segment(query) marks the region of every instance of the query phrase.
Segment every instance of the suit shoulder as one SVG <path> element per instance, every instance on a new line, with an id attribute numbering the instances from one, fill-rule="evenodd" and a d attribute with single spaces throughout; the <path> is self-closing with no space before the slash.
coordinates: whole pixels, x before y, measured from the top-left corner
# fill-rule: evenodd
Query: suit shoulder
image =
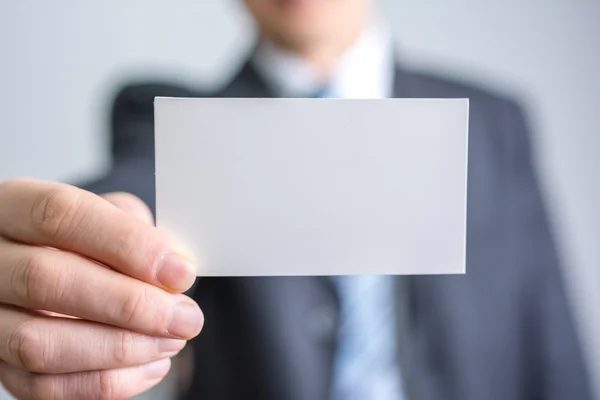
<path id="1" fill-rule="evenodd" d="M 136 82 L 125 84 L 116 90 L 113 101 L 113 109 L 124 107 L 133 110 L 139 110 L 152 109 L 155 96 L 156 97 L 203 97 L 193 89 L 180 85 L 172 83 L 156 81 L 157 82 Z"/>
<path id="2" fill-rule="evenodd" d="M 521 106 L 513 93 L 505 92 L 480 84 L 454 78 L 445 78 L 430 72 L 416 72 L 412 71 L 404 73 L 407 84 L 415 87 L 418 91 L 419 97 L 446 98 L 469 98 L 472 106 L 476 109 L 485 109 L 489 112 L 500 112 L 521 113 Z"/>
<path id="3" fill-rule="evenodd" d="M 531 149 L 530 126 L 522 107 L 519 103 L 510 93 L 476 84 L 454 79 L 442 78 L 430 73 L 405 73 L 405 77 L 399 83 L 398 92 L 402 94 L 401 85 L 405 84 L 409 93 L 422 98 L 469 98 L 469 136 L 470 146 L 477 150 L 473 156 L 473 160 L 484 155 L 485 160 L 479 164 L 491 166 L 494 162 L 498 170 L 506 171 L 507 165 L 515 166 L 515 160 L 519 160 L 520 165 L 530 165 Z"/>

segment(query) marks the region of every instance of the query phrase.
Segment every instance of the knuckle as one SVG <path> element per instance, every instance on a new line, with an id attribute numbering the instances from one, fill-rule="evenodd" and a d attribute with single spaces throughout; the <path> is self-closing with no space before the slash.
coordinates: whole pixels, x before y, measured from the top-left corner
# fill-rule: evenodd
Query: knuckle
<path id="1" fill-rule="evenodd" d="M 57 239 L 61 234 L 65 234 L 76 221 L 78 215 L 82 207 L 82 196 L 75 190 L 71 190 L 64 187 L 60 187 L 40 194 L 34 201 L 32 206 L 30 219 L 34 229 L 48 239 Z"/>
<path id="2" fill-rule="evenodd" d="M 148 290 L 145 286 L 141 286 L 138 290 L 127 296 L 127 297 L 121 309 L 121 312 L 119 316 L 118 315 L 119 319 L 127 324 L 131 324 L 136 322 L 143 316 L 144 312 L 147 308 L 148 304 Z"/>
<path id="3" fill-rule="evenodd" d="M 114 348 L 114 352 L 113 356 L 117 363 L 121 365 L 127 365 L 132 362 L 135 358 L 137 347 L 137 343 L 136 334 L 130 331 L 122 331 L 118 334 L 118 338 Z"/>
<path id="4" fill-rule="evenodd" d="M 121 224 L 114 227 L 115 235 L 115 239 L 107 242 L 103 252 L 109 256 L 113 263 L 128 267 L 137 277 L 146 280 L 152 279 L 154 266 L 158 259 L 162 248 L 158 246 L 158 241 L 156 233 L 149 229 L 149 226 L 134 224 Z"/>
<path id="5" fill-rule="evenodd" d="M 50 254 L 44 251 L 35 252 L 19 261 L 12 272 L 10 286 L 13 291 L 13 295 L 22 306 L 30 306 L 45 309 L 52 305 L 49 303 L 57 304 L 62 303 L 65 296 L 68 296 L 75 282 L 75 277 L 72 272 L 72 268 L 67 268 Z"/>
<path id="6" fill-rule="evenodd" d="M 164 245 L 163 240 L 151 226 L 132 224 L 120 226 L 118 231 L 119 243 L 115 243 L 114 253 L 118 259 L 130 263 L 138 262 L 143 264 L 144 267 L 149 267 L 155 262 L 159 252 Z"/>
<path id="7" fill-rule="evenodd" d="M 31 321 L 27 321 L 16 327 L 9 336 L 8 351 L 12 359 L 24 369 L 31 372 L 44 372 L 47 367 L 46 356 L 47 352 L 42 333 Z"/>
<path id="8" fill-rule="evenodd" d="M 98 372 L 98 390 L 96 394 L 93 398 L 100 400 L 110 400 L 114 399 L 117 391 L 117 387 L 119 383 L 119 379 L 118 372 L 113 370 L 104 370 Z"/>
<path id="9" fill-rule="evenodd" d="M 164 334 L 167 330 L 167 326 L 171 313 L 172 301 L 168 296 L 164 297 L 152 286 L 145 284 L 141 284 L 140 287 L 136 288 L 121 301 L 116 303 L 118 307 L 115 312 L 110 313 L 110 319 L 113 319 L 112 324 L 136 331 L 154 332 L 156 334 Z M 141 338 L 135 337 L 137 349 L 139 350 Z"/>
<path id="10" fill-rule="evenodd" d="M 21 305 L 26 305 L 36 306 L 40 308 L 45 308 L 48 303 L 49 292 L 53 282 L 52 275 L 53 266 L 47 256 L 46 258 L 43 252 L 37 252 L 25 258 L 14 267 L 11 277 L 11 284 L 10 286 L 13 290 L 15 298 L 21 302 Z"/>

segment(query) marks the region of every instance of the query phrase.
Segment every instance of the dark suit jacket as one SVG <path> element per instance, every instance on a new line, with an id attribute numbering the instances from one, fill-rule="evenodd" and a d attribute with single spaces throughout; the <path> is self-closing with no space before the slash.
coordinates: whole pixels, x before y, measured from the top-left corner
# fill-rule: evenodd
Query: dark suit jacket
<path id="1" fill-rule="evenodd" d="M 517 400 L 521 399 L 590 400 L 588 380 L 564 288 L 542 201 L 531 163 L 529 138 L 521 111 L 513 102 L 472 87 L 399 69 L 395 72 L 395 97 L 470 98 L 470 118 L 467 273 L 463 276 L 415 276 L 398 278 L 399 342 L 402 376 L 409 400 Z M 194 296 L 205 312 L 205 329 L 193 343 L 196 361 L 193 384 L 185 399 L 217 399 L 314 400 L 327 399 L 334 351 L 338 300 L 328 280 L 322 277 L 267 277 L 263 278 L 203 278 L 198 281 Z M 153 131 L 153 96 L 200 96 L 197 91 L 171 85 L 134 85 L 121 90 L 114 104 L 112 119 L 115 166 L 108 177 L 86 187 L 95 192 L 126 190 L 139 196 L 154 208 Z M 246 64 L 235 78 L 216 97 L 273 97 L 271 92 L 250 65 Z"/>

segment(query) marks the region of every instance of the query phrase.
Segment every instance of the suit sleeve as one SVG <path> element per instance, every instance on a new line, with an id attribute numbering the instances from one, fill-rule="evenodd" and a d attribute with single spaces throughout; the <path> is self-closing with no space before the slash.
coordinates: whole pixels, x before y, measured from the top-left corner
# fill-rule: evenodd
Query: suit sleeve
<path id="1" fill-rule="evenodd" d="M 181 87 L 155 82 L 133 83 L 123 87 L 116 92 L 110 110 L 110 137 L 112 161 L 112 167 L 107 175 L 98 180 L 80 186 L 85 189 L 99 194 L 112 191 L 125 191 L 134 194 L 142 199 L 155 212 L 154 152 L 154 100 L 155 96 L 180 97 L 201 97 L 199 93 L 194 93 Z"/>
<path id="2" fill-rule="evenodd" d="M 573 316 L 547 214 L 534 171 L 529 133 L 522 113 L 518 107 L 512 104 L 507 104 L 504 122 L 509 125 L 505 131 L 509 139 L 510 158 L 507 163 L 514 189 L 510 191 L 512 198 L 512 213 L 518 240 L 516 253 L 521 259 L 519 264 L 526 268 L 523 288 L 524 308 L 523 321 L 526 353 L 529 365 L 526 382 L 527 398 L 555 400 L 570 399 L 591 400 L 590 385 Z"/>

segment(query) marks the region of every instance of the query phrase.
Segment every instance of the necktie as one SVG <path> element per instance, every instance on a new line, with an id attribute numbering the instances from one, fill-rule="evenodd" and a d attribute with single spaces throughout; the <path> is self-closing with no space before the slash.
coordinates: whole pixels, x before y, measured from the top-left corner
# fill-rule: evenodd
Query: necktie
<path id="1" fill-rule="evenodd" d="M 381 275 L 332 276 L 338 293 L 341 306 L 337 354 L 334 362 L 332 400 L 402 400 L 401 378 L 396 348 L 397 337 L 395 321 L 394 292 L 395 286 L 393 277 Z"/>
<path id="2" fill-rule="evenodd" d="M 401 400 L 403 396 L 399 364 L 397 357 L 397 341 L 394 284 L 394 277 L 381 275 L 358 275 L 354 276 L 337 276 L 332 278 L 340 300 L 340 321 L 338 335 L 338 345 L 334 364 L 331 400 Z M 317 98 L 338 97 L 327 87 L 316 94 Z"/>

